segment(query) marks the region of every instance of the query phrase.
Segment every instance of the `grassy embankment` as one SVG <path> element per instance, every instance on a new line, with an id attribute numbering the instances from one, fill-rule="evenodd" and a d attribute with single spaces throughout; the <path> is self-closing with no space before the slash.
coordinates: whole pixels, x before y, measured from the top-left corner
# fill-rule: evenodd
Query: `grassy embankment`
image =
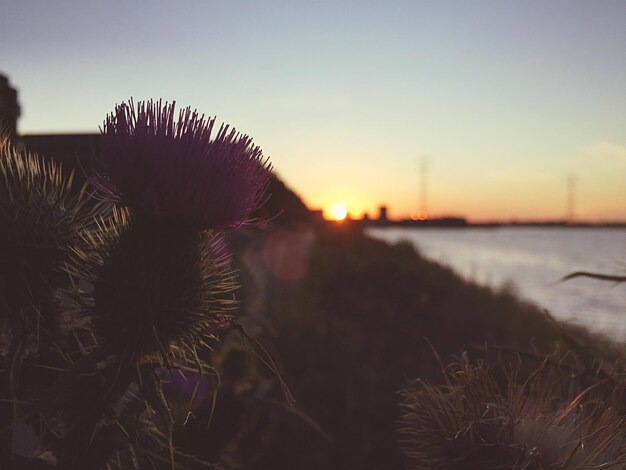
<path id="1" fill-rule="evenodd" d="M 273 196 L 259 216 L 263 219 L 284 211 L 266 230 L 244 230 L 229 237 L 239 267 L 243 316 L 238 321 L 268 349 L 297 402 L 295 408 L 288 407 L 277 378 L 250 350 L 267 360 L 262 348 L 234 333 L 219 345 L 212 361 L 222 376 L 209 430 L 205 425 L 211 412 L 212 394 L 208 394 L 195 405 L 190 420 L 184 409 L 175 433 L 175 444 L 210 461 L 221 461 L 227 469 L 266 470 L 309 470 L 328 469 L 391 470 L 408 468 L 398 448 L 399 391 L 417 378 L 441 384 L 443 366 L 466 351 L 470 359 L 486 358 L 516 365 L 520 359 L 526 371 L 533 370 L 546 352 L 576 350 L 578 355 L 564 361 L 566 376 L 594 375 L 593 352 L 608 351 L 614 356 L 622 354 L 619 349 L 574 327 L 556 324 L 549 316 L 505 290 L 497 292 L 465 281 L 451 270 L 422 258 L 409 244 L 390 245 L 364 236 L 347 225 L 316 224 L 300 200 L 275 179 L 270 190 Z"/>
<path id="2" fill-rule="evenodd" d="M 468 282 L 449 269 L 424 259 L 408 244 L 390 245 L 364 236 L 358 231 L 345 227 L 321 226 L 316 231 L 316 242 L 308 258 L 308 270 L 304 279 L 284 282 L 270 275 L 264 288 L 263 315 L 267 323 L 259 333 L 279 364 L 285 380 L 298 401 L 297 408 L 319 425 L 329 436 L 314 431 L 315 426 L 293 413 L 282 413 L 282 407 L 272 400 L 265 401 L 265 406 L 249 406 L 255 417 L 246 426 L 263 436 L 263 444 L 243 438 L 237 446 L 244 456 L 243 468 L 328 469 L 399 469 L 405 466 L 395 444 L 398 415 L 398 390 L 416 378 L 437 382 L 442 380 L 442 368 L 432 350 L 436 350 L 446 364 L 465 351 L 473 358 L 485 357 L 485 344 L 506 361 L 516 362 L 519 356 L 533 368 L 541 355 L 560 347 L 562 351 L 573 348 L 584 354 L 574 361 L 577 375 L 591 371 L 592 338 L 583 329 L 554 323 L 547 314 L 518 299 L 509 291 L 494 291 Z M 255 290 L 243 267 L 243 305 L 253 300 Z M 279 393 L 264 395 L 280 401 Z"/>

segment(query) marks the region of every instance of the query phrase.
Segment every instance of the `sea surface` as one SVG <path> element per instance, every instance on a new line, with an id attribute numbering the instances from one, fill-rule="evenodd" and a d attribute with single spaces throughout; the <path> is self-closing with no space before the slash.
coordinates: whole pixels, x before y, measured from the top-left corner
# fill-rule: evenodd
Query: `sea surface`
<path id="1" fill-rule="evenodd" d="M 584 278 L 578 278 L 563 282 L 557 282 L 565 275 L 581 270 L 607 274 L 626 275 L 626 229 L 608 228 L 576 228 L 505 227 L 499 228 L 375 228 L 366 230 L 370 236 L 394 243 L 404 240 L 412 243 L 423 256 L 449 266 L 467 279 L 493 288 L 512 287 L 519 297 L 526 299 L 547 310 L 559 319 L 583 324 L 593 331 L 606 334 L 617 340 L 626 341 L 626 283 L 621 284 Z"/>

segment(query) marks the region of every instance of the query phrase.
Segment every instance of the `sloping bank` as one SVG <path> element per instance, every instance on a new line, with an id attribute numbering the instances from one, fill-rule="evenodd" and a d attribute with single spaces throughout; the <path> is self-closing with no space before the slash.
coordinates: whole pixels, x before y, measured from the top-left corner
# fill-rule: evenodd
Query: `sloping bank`
<path id="1" fill-rule="evenodd" d="M 506 291 L 497 292 L 468 282 L 449 269 L 420 257 L 409 244 L 390 245 L 367 237 L 345 225 L 316 225 L 301 218 L 281 227 L 239 234 L 233 244 L 238 254 L 243 283 L 242 296 L 244 313 L 242 323 L 269 348 L 297 402 L 297 411 L 282 413 L 280 389 L 275 382 L 271 391 L 262 391 L 260 375 L 272 383 L 272 374 L 248 363 L 247 380 L 256 383 L 255 405 L 246 409 L 251 417 L 234 443 L 242 469 L 401 469 L 405 464 L 394 443 L 398 416 L 397 391 L 414 379 L 441 380 L 441 366 L 432 350 L 437 351 L 445 364 L 466 351 L 470 357 L 483 357 L 488 344 L 492 353 L 512 358 L 520 357 L 532 359 L 552 350 L 557 344 L 563 350 L 584 344 L 589 351 L 591 338 L 582 330 L 556 324 L 543 312 Z M 263 435 L 262 443 L 252 436 Z"/>

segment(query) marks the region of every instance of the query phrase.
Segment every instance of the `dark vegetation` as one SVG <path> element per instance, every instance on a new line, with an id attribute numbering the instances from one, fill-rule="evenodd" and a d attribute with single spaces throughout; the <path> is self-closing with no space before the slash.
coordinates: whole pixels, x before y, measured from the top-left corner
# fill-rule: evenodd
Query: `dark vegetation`
<path id="1" fill-rule="evenodd" d="M 14 468 L 111 468 L 297 470 L 329 469 L 390 470 L 409 468 L 600 468 L 598 462 L 617 461 L 626 454 L 621 421 L 624 415 L 623 375 L 619 360 L 625 356 L 621 347 L 591 336 L 583 329 L 555 322 L 548 313 L 518 299 L 510 290 L 495 291 L 469 283 L 447 268 L 422 258 L 409 244 L 390 245 L 368 238 L 350 224 L 325 224 L 313 219 L 302 202 L 276 177 L 269 182 L 272 197 L 253 215 L 262 221 L 255 227 L 242 226 L 227 235 L 228 245 L 239 271 L 241 311 L 235 323 L 196 323 L 213 351 L 197 351 L 193 340 L 180 357 L 170 358 L 160 350 L 172 340 L 156 336 L 156 347 L 128 329 L 117 331 L 118 317 L 112 323 L 92 322 L 109 349 L 123 343 L 125 367 L 100 360 L 98 343 L 90 344 L 87 357 L 100 368 L 83 374 L 83 348 L 93 335 L 63 337 L 72 347 L 72 358 L 59 356 L 56 326 L 36 341 L 39 351 L 20 366 L 22 374 L 43 370 L 32 381 L 37 390 L 4 390 L 0 418 L 12 423 L 22 396 L 25 411 L 42 409 L 41 390 L 57 391 L 44 420 L 21 420 L 54 445 L 62 444 L 57 460 L 27 459 L 28 450 L 12 456 Z M 172 330 L 167 302 L 152 302 L 178 286 L 183 292 L 189 284 L 176 272 L 187 270 L 199 283 L 213 282 L 210 273 L 197 273 L 191 262 L 180 267 L 178 244 L 158 250 L 172 250 L 167 269 L 148 269 L 142 276 L 159 295 L 149 296 L 145 315 Z M 27 441 L 5 425 L 0 431 L 0 453 L 10 455 Z M 1 319 L 30 331 L 40 312 L 29 304 L 21 317 Z M 232 303 L 233 278 L 227 271 L 225 289 L 212 301 Z M 563 448 L 569 455 L 535 451 L 547 435 L 553 437 L 549 449 Z M 574 436 L 594 436 L 583 455 L 573 443 Z M 111 377 L 116 386 L 96 404 L 88 397 L 99 396 Z M 141 247 L 119 256 L 119 266 L 149 246 Z M 10 379 L 14 368 L 7 359 L 0 372 Z M 172 370 L 166 360 L 177 361 L 184 375 Z M 42 297 L 53 297 L 43 282 Z M 202 366 L 202 374 L 192 368 L 196 359 Z M 116 449 L 129 447 L 123 460 Z M 143 345 L 133 357 L 125 351 Z M 123 295 L 134 300 L 135 288 Z M 127 238 L 134 233 L 119 225 Z M 17 354 L 7 347 L 7 358 Z M 117 452 L 118 462 L 109 460 Z"/>
<path id="2" fill-rule="evenodd" d="M 519 367 L 503 367 L 503 362 L 486 360 L 474 363 L 469 362 L 466 356 L 446 367 L 445 384 L 437 385 L 421 382 L 404 389 L 399 443 L 412 464 L 411 469 L 538 469 L 557 469 L 570 470 L 608 468 L 623 468 L 626 463 L 623 431 L 624 387 L 613 382 L 612 387 L 596 379 L 592 385 L 584 384 L 590 377 L 566 372 L 567 366 L 556 355 L 548 355 L 529 376 L 521 375 Z"/>
<path id="3" fill-rule="evenodd" d="M 314 228 L 316 241 L 309 257 L 307 275 L 300 280 L 282 281 L 269 273 L 261 286 L 250 273 L 250 249 L 258 251 L 273 230 L 286 230 L 277 217 L 272 230 L 233 234 L 231 245 L 237 254 L 243 283 L 241 296 L 246 314 L 241 320 L 270 350 L 297 402 L 295 411 L 285 406 L 276 377 L 250 355 L 243 355 L 239 337 L 230 338 L 220 356 L 227 357 L 235 351 L 240 362 L 239 381 L 248 385 L 235 394 L 241 399 L 233 409 L 243 424 L 234 434 L 230 446 L 230 464 L 247 469 L 406 469 L 406 462 L 397 443 L 400 412 L 398 392 L 417 378 L 436 386 L 445 382 L 444 366 L 463 356 L 466 362 L 489 359 L 500 368 L 515 368 L 519 381 L 534 372 L 548 356 L 562 369 L 565 383 L 583 387 L 615 375 L 613 358 L 622 357 L 620 347 L 590 336 L 584 329 L 555 322 L 548 313 L 520 300 L 509 290 L 494 291 L 465 281 L 449 269 L 422 258 L 409 244 L 390 245 L 367 237 L 348 225 L 322 225 Z M 304 217 L 291 217 L 285 225 L 297 233 L 313 229 L 310 223 L 302 224 Z M 604 387 L 606 394 L 615 395 L 614 381 Z M 228 414 L 229 404 L 218 402 L 217 409 Z M 506 389 L 505 376 L 494 379 Z M 446 465 L 434 468 L 481 468 Z M 265 299 L 259 308 L 258 295 Z M 287 192 L 280 197 L 294 198 Z"/>

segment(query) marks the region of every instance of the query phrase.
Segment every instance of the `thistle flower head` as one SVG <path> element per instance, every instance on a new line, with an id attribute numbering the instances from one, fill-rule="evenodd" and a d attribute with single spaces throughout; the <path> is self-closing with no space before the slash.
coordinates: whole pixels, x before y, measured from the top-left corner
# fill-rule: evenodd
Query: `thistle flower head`
<path id="1" fill-rule="evenodd" d="M 271 167 L 258 146 L 254 146 L 250 137 L 243 135 L 223 123 L 213 138 L 215 118 L 206 118 L 190 108 L 181 110 L 176 119 L 175 102 L 164 104 L 160 101 L 138 102 L 136 107 L 132 100 L 118 106 L 106 119 L 103 126 L 103 147 L 100 173 L 91 180 L 109 199 L 127 205 L 135 213 L 143 213 L 196 229 L 213 228 L 219 229 L 236 226 L 246 221 L 253 210 L 261 203 L 271 175 Z"/>

